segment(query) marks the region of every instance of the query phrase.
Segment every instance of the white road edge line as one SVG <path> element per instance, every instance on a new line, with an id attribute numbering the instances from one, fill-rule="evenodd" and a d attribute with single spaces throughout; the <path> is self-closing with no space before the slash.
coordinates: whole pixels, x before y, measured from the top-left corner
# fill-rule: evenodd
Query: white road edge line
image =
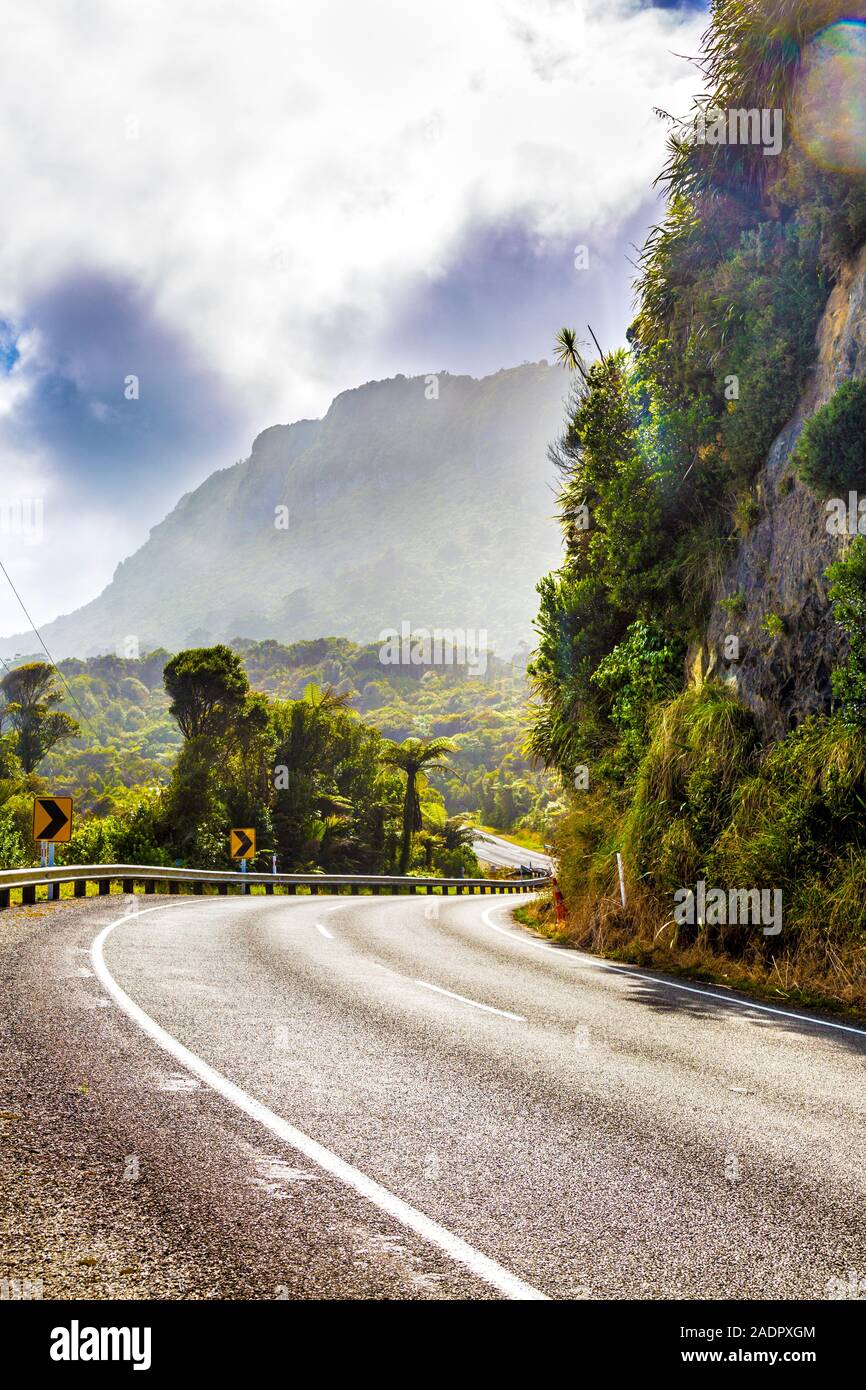
<path id="1" fill-rule="evenodd" d="M 709 998 L 727 1006 L 759 1011 L 795 1020 L 807 1026 L 820 1027 L 851 1033 L 866 1039 L 866 1030 L 750 1001 L 737 998 L 664 979 L 644 972 L 639 969 L 617 966 L 581 952 L 549 946 L 513 931 L 498 926 L 489 920 L 490 912 L 503 910 L 504 906 L 487 909 L 482 915 L 485 924 L 493 930 L 513 940 L 556 955 L 561 959 L 573 960 L 576 965 L 588 965 L 601 970 L 643 980 L 660 986 Z"/>
<path id="2" fill-rule="evenodd" d="M 134 920 L 148 912 L 170 910 L 164 906 L 127 914 L 110 923 L 99 932 L 91 945 L 91 957 L 96 975 L 115 1003 L 159 1046 L 205 1084 L 270 1131 L 277 1139 L 293 1148 L 367 1200 L 511 1300 L 532 1301 L 550 1301 L 548 1297 L 397 1196 L 276 1114 L 219 1073 L 178 1041 L 139 1007 L 116 982 L 106 966 L 103 953 L 104 942 L 116 927 L 127 920 Z M 187 904 L 173 904 L 169 907 L 181 907 Z"/>
<path id="3" fill-rule="evenodd" d="M 334 938 L 332 933 L 321 923 L 317 922 L 315 925 L 317 931 L 325 938 L 332 941 Z"/>
<path id="4" fill-rule="evenodd" d="M 524 1023 L 528 1020 L 523 1016 L 484 1004 L 426 981 L 415 979 L 414 983 L 419 986 L 446 996 L 475 1008 L 520 1022 Z"/>

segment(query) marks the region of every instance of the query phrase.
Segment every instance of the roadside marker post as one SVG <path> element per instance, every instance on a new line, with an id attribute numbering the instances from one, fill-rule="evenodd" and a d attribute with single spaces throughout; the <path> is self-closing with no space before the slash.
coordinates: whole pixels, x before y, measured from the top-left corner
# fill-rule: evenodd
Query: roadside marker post
<path id="1" fill-rule="evenodd" d="M 42 867 L 53 867 L 55 863 L 54 850 L 55 843 L 69 843 L 72 832 L 73 798 L 68 796 L 39 796 L 34 798 L 33 809 L 33 837 L 40 842 L 40 862 Z M 59 897 L 59 889 L 51 882 L 47 887 L 47 897 L 50 902 Z"/>
<path id="2" fill-rule="evenodd" d="M 566 912 L 563 897 L 558 884 L 556 877 L 552 877 L 552 883 L 553 895 L 557 922 L 560 923 L 566 920 Z"/>
<path id="3" fill-rule="evenodd" d="M 233 829 L 230 832 L 230 857 L 240 860 L 240 872 L 246 874 L 248 870 L 247 861 L 255 857 L 256 851 L 256 830 L 252 828 Z M 245 894 L 249 891 L 247 883 L 242 883 L 240 893 Z"/>
<path id="4" fill-rule="evenodd" d="M 620 852 L 617 852 L 616 855 L 619 883 L 621 902 L 623 908 L 626 908 L 626 893 L 623 870 L 622 857 Z"/>
<path id="5" fill-rule="evenodd" d="M 41 867 L 54 867 L 55 862 L 54 851 L 54 842 L 48 841 L 40 841 L 40 863 Z M 52 882 L 47 885 L 47 898 L 50 902 L 55 900 L 55 886 Z"/>

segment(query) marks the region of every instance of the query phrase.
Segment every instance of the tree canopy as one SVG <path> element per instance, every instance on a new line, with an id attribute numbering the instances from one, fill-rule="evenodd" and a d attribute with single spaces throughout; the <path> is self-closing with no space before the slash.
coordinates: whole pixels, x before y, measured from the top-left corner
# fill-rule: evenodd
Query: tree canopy
<path id="1" fill-rule="evenodd" d="M 239 657 L 227 646 L 220 644 L 212 647 L 191 649 L 180 652 L 165 665 L 163 676 L 164 682 L 171 699 L 170 711 L 177 721 L 187 739 L 205 735 L 217 736 L 225 732 L 243 704 L 249 689 L 249 681 Z"/>
<path id="2" fill-rule="evenodd" d="M 54 708 L 62 699 L 65 693 L 53 667 L 44 662 L 30 662 L 10 670 L 0 683 L 5 702 L 0 716 L 8 719 L 16 735 L 16 753 L 25 772 L 32 772 L 52 748 L 63 739 L 75 737 L 81 732 L 76 720 L 64 712 Z"/>

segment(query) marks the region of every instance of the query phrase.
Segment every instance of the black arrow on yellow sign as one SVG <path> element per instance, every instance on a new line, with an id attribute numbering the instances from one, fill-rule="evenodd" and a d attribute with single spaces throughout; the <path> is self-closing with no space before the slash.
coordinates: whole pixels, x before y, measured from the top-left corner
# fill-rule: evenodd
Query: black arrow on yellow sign
<path id="1" fill-rule="evenodd" d="M 245 859 L 254 857 L 256 852 L 256 833 L 254 829 L 232 829 L 230 833 L 230 857 L 238 859 Z"/>
<path id="2" fill-rule="evenodd" d="M 71 839 L 73 798 L 61 796 L 59 797 L 38 797 L 34 799 L 33 816 L 33 833 L 34 839 L 50 842 L 66 843 Z"/>

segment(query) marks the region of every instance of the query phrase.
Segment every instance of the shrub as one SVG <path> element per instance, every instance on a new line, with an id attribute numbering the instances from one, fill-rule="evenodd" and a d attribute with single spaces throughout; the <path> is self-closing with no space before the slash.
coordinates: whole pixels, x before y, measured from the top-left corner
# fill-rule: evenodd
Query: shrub
<path id="1" fill-rule="evenodd" d="M 794 459 L 801 479 L 820 496 L 834 495 L 852 488 L 866 485 L 866 381 L 849 381 L 842 384 L 831 399 L 807 421 L 794 452 Z"/>
<path id="2" fill-rule="evenodd" d="M 854 540 L 845 558 L 828 567 L 827 576 L 830 581 L 829 596 L 833 604 L 834 618 L 848 635 L 849 653 L 846 662 L 834 672 L 832 678 L 833 692 L 840 701 L 845 722 L 853 726 L 866 726 L 866 538 L 858 536 Z"/>
<path id="3" fill-rule="evenodd" d="M 725 597 L 719 601 L 719 605 L 725 613 L 732 617 L 742 615 L 747 610 L 747 602 L 745 593 L 740 589 L 735 593 Z"/>
<path id="4" fill-rule="evenodd" d="M 0 867 L 6 869 L 26 866 L 30 861 L 15 818 L 9 808 L 4 807 L 0 814 Z"/>
<path id="5" fill-rule="evenodd" d="M 752 716 L 728 687 L 715 682 L 708 682 L 685 690 L 672 701 L 658 709 L 654 715 L 650 742 L 637 774 L 634 798 L 626 820 L 625 847 L 634 871 L 655 880 L 659 858 L 659 845 L 667 838 L 673 846 L 672 825 L 680 819 L 689 835 L 679 835 L 678 853 L 690 840 L 703 861 L 729 814 L 732 794 L 738 781 L 750 767 L 757 748 L 757 733 Z M 690 862 L 695 858 L 690 846 Z"/>
<path id="6" fill-rule="evenodd" d="M 657 624 L 638 621 L 629 627 L 623 640 L 600 663 L 590 679 L 609 700 L 609 718 L 620 733 L 624 754 L 637 757 L 646 743 L 647 723 L 652 706 L 669 697 L 682 685 L 685 648 L 680 638 L 668 638 Z"/>
<path id="7" fill-rule="evenodd" d="M 112 849 L 118 863 L 166 865 L 171 862 L 168 854 L 162 843 L 165 834 L 159 799 L 154 797 L 141 800 L 128 815 L 116 818 Z"/>
<path id="8" fill-rule="evenodd" d="M 58 851 L 58 861 L 67 864 L 93 864 L 114 862 L 113 844 L 118 822 L 111 815 L 75 823 L 70 841 Z"/>
<path id="9" fill-rule="evenodd" d="M 666 831 L 659 847 L 657 861 L 654 867 L 654 879 L 659 888 L 671 894 L 678 888 L 695 883 L 700 873 L 701 857 L 693 836 L 687 825 L 681 820 L 674 820 Z"/>
<path id="10" fill-rule="evenodd" d="M 741 537 L 745 537 L 757 523 L 761 515 L 761 507 L 752 493 L 744 493 L 737 499 L 733 513 L 734 524 Z"/>

